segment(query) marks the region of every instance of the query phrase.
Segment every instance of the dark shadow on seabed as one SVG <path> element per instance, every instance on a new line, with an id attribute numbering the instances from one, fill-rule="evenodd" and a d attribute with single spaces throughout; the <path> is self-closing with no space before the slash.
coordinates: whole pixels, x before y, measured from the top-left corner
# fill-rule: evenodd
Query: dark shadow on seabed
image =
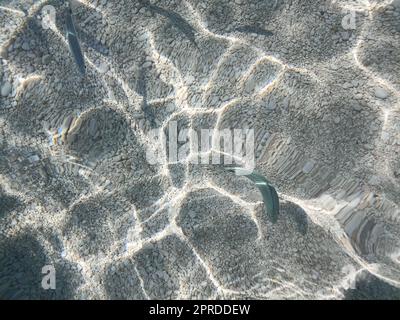
<path id="1" fill-rule="evenodd" d="M 370 273 L 365 271 L 358 275 L 356 279 L 355 288 L 349 289 L 345 292 L 345 299 L 348 300 L 400 300 L 400 289 L 387 283 Z"/>
<path id="2" fill-rule="evenodd" d="M 0 299 L 12 300 L 27 299 L 72 299 L 76 284 L 80 282 L 77 276 L 78 272 L 71 272 L 76 266 L 68 262 L 47 255 L 44 248 L 32 234 L 26 232 L 17 236 L 0 240 Z M 47 265 L 54 265 L 56 272 L 56 289 L 44 290 L 41 285 L 44 274 L 42 274 L 42 268 Z"/>

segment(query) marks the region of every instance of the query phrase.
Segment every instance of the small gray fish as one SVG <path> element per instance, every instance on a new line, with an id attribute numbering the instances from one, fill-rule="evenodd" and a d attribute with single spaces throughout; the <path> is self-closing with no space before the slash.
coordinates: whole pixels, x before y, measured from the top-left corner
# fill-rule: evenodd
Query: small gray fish
<path id="1" fill-rule="evenodd" d="M 270 220 L 274 223 L 276 223 L 278 217 L 279 211 L 279 198 L 277 193 L 274 187 L 270 184 L 266 178 L 259 174 L 255 172 L 247 170 L 243 168 L 237 167 L 229 167 L 225 169 L 232 172 L 233 172 L 237 175 L 245 176 L 253 182 L 254 182 L 257 187 L 260 191 L 262 195 L 265 207 Z"/>
<path id="2" fill-rule="evenodd" d="M 136 90 L 138 94 L 142 96 L 143 100 L 142 101 L 141 110 L 145 113 L 146 117 L 149 121 L 153 127 L 156 127 L 155 119 L 155 115 L 149 107 L 147 101 L 147 88 L 145 74 L 145 70 L 144 68 L 140 68 L 139 73 L 138 82 L 137 80 Z M 142 60 L 142 65 L 144 62 L 144 60 Z"/>
<path id="3" fill-rule="evenodd" d="M 195 40 L 196 30 L 180 15 L 172 10 L 168 10 L 158 6 L 152 4 L 147 0 L 140 0 L 139 2 L 146 7 L 151 11 L 168 19 L 172 25 L 182 32 L 190 42 L 192 42 L 197 48 L 197 44 Z"/>
<path id="4" fill-rule="evenodd" d="M 272 32 L 256 26 L 252 26 L 248 25 L 246 26 L 242 26 L 235 29 L 235 31 L 243 33 L 251 33 L 260 35 L 265 36 L 272 36 L 273 34 Z"/>
<path id="5" fill-rule="evenodd" d="M 70 50 L 78 67 L 81 74 L 85 76 L 86 68 L 84 60 L 84 59 L 79 42 L 76 31 L 73 21 L 71 8 L 69 7 L 68 6 L 66 17 L 66 35 L 68 42 Z"/>

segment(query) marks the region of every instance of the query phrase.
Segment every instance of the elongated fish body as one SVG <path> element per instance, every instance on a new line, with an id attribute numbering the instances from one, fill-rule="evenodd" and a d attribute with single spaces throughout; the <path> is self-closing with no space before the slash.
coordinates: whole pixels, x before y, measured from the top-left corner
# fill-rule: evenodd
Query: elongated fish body
<path id="1" fill-rule="evenodd" d="M 196 39 L 196 30 L 180 15 L 172 10 L 168 10 L 158 6 L 152 4 L 147 0 L 139 0 L 140 4 L 146 7 L 151 11 L 168 19 L 170 23 L 183 33 L 187 39 L 191 42 L 197 47 Z"/>
<path id="2" fill-rule="evenodd" d="M 247 177 L 250 180 L 255 183 L 255 184 L 260 191 L 262 195 L 264 204 L 266 208 L 267 214 L 272 223 L 276 223 L 279 213 L 279 198 L 277 193 L 274 187 L 270 184 L 266 178 L 259 174 L 242 168 L 230 167 L 226 170 L 233 172 L 238 175 L 242 175 Z"/>
<path id="3" fill-rule="evenodd" d="M 170 22 L 188 38 L 192 43 L 196 44 L 195 37 L 195 31 L 193 27 L 181 16 L 177 13 L 169 10 L 166 10 L 160 7 L 151 4 L 150 9 L 156 13 L 165 17 L 170 20 Z"/>
<path id="4" fill-rule="evenodd" d="M 268 37 L 273 35 L 273 33 L 272 32 L 256 26 L 242 26 L 235 29 L 237 32 L 246 33 L 251 33 L 260 35 Z"/>
<path id="5" fill-rule="evenodd" d="M 144 68 L 140 68 L 139 73 L 138 82 L 137 80 L 136 90 L 138 94 L 142 96 L 143 99 L 142 102 L 141 108 L 144 113 L 146 117 L 150 122 L 153 127 L 156 127 L 155 119 L 155 115 L 149 107 L 148 103 L 147 102 L 147 88 L 145 76 L 145 72 Z M 142 65 L 145 62 L 143 61 Z"/>
<path id="6" fill-rule="evenodd" d="M 263 193 L 263 198 L 266 206 L 267 208 L 267 212 L 271 212 L 271 214 L 269 214 L 271 221 L 275 223 L 277 220 L 279 212 L 279 198 L 275 188 L 270 185 L 268 186 L 270 192 L 265 195 Z M 266 198 L 271 199 L 270 202 L 265 202 Z"/>
<path id="7" fill-rule="evenodd" d="M 78 67 L 81 74 L 85 76 L 86 69 L 84 59 L 78 39 L 75 27 L 73 22 L 71 9 L 69 7 L 67 12 L 66 19 L 66 35 L 70 50 Z"/>

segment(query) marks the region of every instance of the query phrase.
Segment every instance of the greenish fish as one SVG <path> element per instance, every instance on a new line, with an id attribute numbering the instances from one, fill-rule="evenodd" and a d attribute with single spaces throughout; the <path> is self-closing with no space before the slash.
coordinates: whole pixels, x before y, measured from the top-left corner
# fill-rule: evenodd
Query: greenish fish
<path id="1" fill-rule="evenodd" d="M 233 172 L 237 175 L 244 176 L 254 182 L 257 187 L 260 191 L 262 195 L 264 204 L 266 208 L 267 214 L 270 220 L 274 223 L 277 221 L 279 212 L 279 198 L 277 193 L 274 187 L 270 184 L 266 178 L 259 174 L 253 171 L 247 170 L 243 168 L 237 167 L 227 167 L 226 170 Z"/>

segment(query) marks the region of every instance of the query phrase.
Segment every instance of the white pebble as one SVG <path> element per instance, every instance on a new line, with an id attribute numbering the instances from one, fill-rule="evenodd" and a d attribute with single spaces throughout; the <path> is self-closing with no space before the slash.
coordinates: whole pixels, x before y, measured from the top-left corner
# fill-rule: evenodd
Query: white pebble
<path id="1" fill-rule="evenodd" d="M 386 99 L 389 95 L 389 93 L 384 89 L 380 87 L 379 87 L 375 89 L 375 96 L 380 99 Z"/>
<path id="2" fill-rule="evenodd" d="M 315 163 L 313 160 L 308 161 L 306 164 L 305 164 L 303 168 L 303 172 L 307 174 L 311 172 L 314 167 Z"/>
<path id="3" fill-rule="evenodd" d="M 151 66 L 153 64 L 149 61 L 145 62 L 142 66 L 143 68 L 147 68 Z"/>
<path id="4" fill-rule="evenodd" d="M 98 67 L 98 71 L 102 74 L 106 73 L 108 70 L 108 65 L 106 63 L 102 62 Z"/>
<path id="5" fill-rule="evenodd" d="M 12 88 L 11 84 L 9 82 L 5 82 L 2 87 L 1 90 L 1 94 L 3 97 L 7 97 L 11 92 Z"/>
<path id="6" fill-rule="evenodd" d="M 36 155 L 33 155 L 29 157 L 28 160 L 32 163 L 39 161 L 40 158 Z"/>

